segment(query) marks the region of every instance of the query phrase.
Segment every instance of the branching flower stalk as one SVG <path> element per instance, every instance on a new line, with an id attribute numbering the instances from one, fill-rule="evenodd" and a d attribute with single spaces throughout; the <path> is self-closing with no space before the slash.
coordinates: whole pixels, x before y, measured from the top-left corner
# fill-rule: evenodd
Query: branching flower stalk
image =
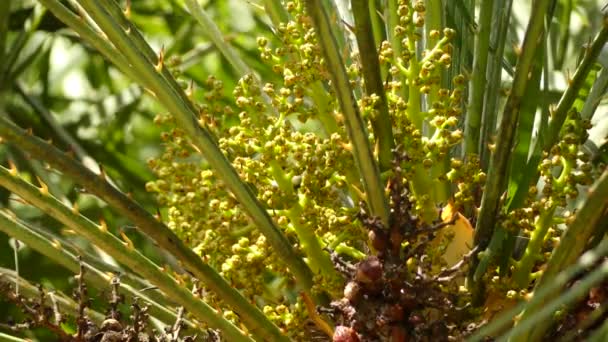
<path id="1" fill-rule="evenodd" d="M 380 180 L 379 169 L 369 145 L 367 130 L 361 118 L 360 113 L 347 77 L 346 71 L 337 48 L 337 44 L 333 35 L 328 18 L 323 6 L 319 1 L 309 0 L 305 4 L 315 26 L 315 30 L 325 58 L 330 70 L 330 76 L 340 103 L 341 109 L 344 115 L 348 134 L 353 146 L 353 155 L 359 171 L 362 177 L 368 204 L 373 215 L 380 217 L 384 224 L 388 225 L 388 206 Z M 389 143 L 384 145 L 390 147 Z M 389 138 L 385 136 L 381 139 Z"/>

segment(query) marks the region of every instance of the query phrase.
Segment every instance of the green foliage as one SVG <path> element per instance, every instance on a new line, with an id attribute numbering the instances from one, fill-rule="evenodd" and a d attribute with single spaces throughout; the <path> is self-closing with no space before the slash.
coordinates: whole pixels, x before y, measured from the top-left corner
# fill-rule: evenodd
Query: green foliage
<path id="1" fill-rule="evenodd" d="M 567 332 L 571 337 L 600 336 L 607 330 L 578 320 L 581 297 L 595 305 L 593 293 L 605 288 L 606 176 L 606 116 L 599 115 L 606 88 L 607 17 L 584 15 L 599 10 L 593 1 L 421 1 L 392 0 L 364 2 L 302 0 L 145 2 L 39 0 L 0 3 L 0 157 L 0 203 L 0 245 L 16 238 L 27 246 L 15 252 L 0 247 L 1 266 L 17 272 L 0 271 L 0 295 L 15 306 L 0 309 L 0 317 L 15 316 L 18 323 L 31 318 L 29 325 L 9 325 L 0 318 L 0 333 L 45 340 L 51 333 L 64 339 L 93 340 L 104 336 L 143 341 L 144 335 L 160 341 L 190 340 L 187 335 L 234 340 L 432 340 L 495 337 L 535 340 Z M 49 297 L 22 278 L 66 294 L 74 288 L 77 300 Z M 153 325 L 169 327 L 164 334 L 152 333 Z M 584 287 L 571 286 L 575 275 Z M 591 261 L 603 265 L 591 273 Z M 123 297 L 136 298 L 128 308 Z"/>

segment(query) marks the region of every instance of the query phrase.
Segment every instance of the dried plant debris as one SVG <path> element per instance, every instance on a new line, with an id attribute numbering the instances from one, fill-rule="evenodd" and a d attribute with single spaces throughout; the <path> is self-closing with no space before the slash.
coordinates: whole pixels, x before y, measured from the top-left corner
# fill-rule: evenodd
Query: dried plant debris
<path id="1" fill-rule="evenodd" d="M 183 308 L 179 308 L 175 323 L 160 331 L 151 326 L 147 306 L 141 305 L 139 300 L 135 298 L 128 308 L 128 315 L 124 310 L 119 310 L 119 306 L 125 307 L 125 297 L 118 292 L 120 285 L 120 278 L 116 276 L 111 280 L 109 295 L 104 301 L 107 305 L 107 311 L 103 320 L 94 320 L 88 312 L 94 299 L 89 297 L 87 286 L 83 280 L 83 276 L 86 271 L 85 265 L 81 263 L 80 273 L 76 277 L 78 285 L 74 292 L 73 297 L 76 302 L 76 314 L 72 315 L 62 312 L 54 300 L 48 300 L 49 295 L 42 286 L 38 286 L 38 298 L 28 298 L 20 293 L 14 283 L 6 278 L 0 278 L 0 297 L 4 298 L 19 308 L 23 314 L 23 318 L 18 322 L 11 318 L 0 320 L 0 330 L 16 332 L 30 331 L 35 328 L 42 328 L 54 335 L 56 340 L 60 341 L 105 342 L 125 341 L 132 342 L 161 342 L 220 341 L 219 334 L 213 331 L 207 331 L 206 336 L 188 335 L 183 321 L 185 312 Z"/>
<path id="2" fill-rule="evenodd" d="M 441 255 L 441 248 L 431 242 L 439 230 L 453 222 L 438 222 L 433 226 L 422 225 L 413 212 L 413 205 L 407 183 L 401 175 L 400 167 L 395 165 L 395 174 L 390 182 L 391 214 L 390 226 L 385 228 L 378 218 L 370 217 L 363 209 L 359 217 L 369 230 L 369 245 L 372 250 L 364 260 L 352 263 L 332 252 L 332 258 L 336 267 L 348 280 L 344 290 L 344 297 L 331 303 L 330 308 L 319 309 L 334 318 L 337 324 L 332 341 L 441 341 L 462 340 L 470 323 L 469 300 L 466 293 L 459 293 L 459 282 L 464 272 L 470 253 L 451 268 L 437 266 Z"/>

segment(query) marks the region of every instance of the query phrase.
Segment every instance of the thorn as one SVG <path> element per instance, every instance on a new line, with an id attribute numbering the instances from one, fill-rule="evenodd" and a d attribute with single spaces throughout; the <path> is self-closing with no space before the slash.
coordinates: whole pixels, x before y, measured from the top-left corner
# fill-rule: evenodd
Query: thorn
<path id="1" fill-rule="evenodd" d="M 102 180 L 106 181 L 106 174 L 102 164 L 98 163 L 99 173 L 100 171 L 99 175 Z"/>
<path id="2" fill-rule="evenodd" d="M 193 100 L 194 90 L 194 84 L 193 80 L 190 80 L 190 82 L 186 90 L 186 94 L 188 98 L 192 101 Z"/>
<path id="3" fill-rule="evenodd" d="M 41 187 L 39 189 L 40 193 L 44 196 L 48 196 L 49 194 L 48 186 L 45 184 L 39 176 L 36 176 L 36 178 Z"/>
<path id="4" fill-rule="evenodd" d="M 105 234 L 108 230 L 108 227 L 106 222 L 104 218 L 102 218 L 104 217 L 100 218 L 100 225 L 99 227 L 100 231 L 104 232 Z"/>
<path id="5" fill-rule="evenodd" d="M 127 198 L 128 198 L 132 200 L 133 200 L 133 193 L 130 191 L 126 193 Z"/>
<path id="6" fill-rule="evenodd" d="M 33 130 L 30 126 L 26 131 L 26 134 L 32 136 L 33 134 Z"/>
<path id="7" fill-rule="evenodd" d="M 341 20 L 342 23 L 348 30 L 349 31 L 353 34 L 355 34 L 355 27 L 352 26 L 345 21 L 343 20 Z"/>
<path id="8" fill-rule="evenodd" d="M 123 229 L 121 228 L 119 232 L 121 236 L 121 237 L 125 242 L 125 246 L 130 249 L 133 250 L 134 250 L 134 245 L 133 243 L 128 237 L 125 233 Z"/>
<path id="9" fill-rule="evenodd" d="M 517 45 L 514 45 L 513 48 L 516 55 L 517 56 L 519 57 L 521 55 L 522 49 L 521 51 L 521 46 Z"/>
<path id="10" fill-rule="evenodd" d="M 202 154 L 201 150 L 195 145 L 191 142 L 190 141 L 190 146 L 197 152 L 200 154 Z"/>
<path id="11" fill-rule="evenodd" d="M 72 207 L 72 213 L 76 215 L 79 215 L 79 207 L 77 202 L 75 202 Z"/>
<path id="12" fill-rule="evenodd" d="M 128 19 L 130 19 L 131 15 L 131 0 L 127 0 L 126 3 L 125 10 L 123 12 L 125 16 Z"/>
<path id="13" fill-rule="evenodd" d="M 256 8 L 261 11 L 265 11 L 266 10 L 265 7 L 252 1 L 247 1 L 248 4 L 253 7 Z"/>
<path id="14" fill-rule="evenodd" d="M 17 176 L 18 172 L 18 170 L 15 163 L 11 160 L 9 160 L 9 174 L 12 176 Z"/>
<path id="15" fill-rule="evenodd" d="M 155 67 L 155 68 L 157 72 L 161 72 L 163 68 L 164 60 L 164 46 L 163 44 L 159 53 L 158 62 Z"/>
<path id="16" fill-rule="evenodd" d="M 11 200 L 11 201 L 25 205 L 29 205 L 29 203 L 23 199 L 22 198 L 18 198 L 10 197 L 9 200 Z"/>
<path id="17" fill-rule="evenodd" d="M 159 209 L 157 206 L 156 210 L 156 214 L 154 216 L 156 220 L 161 221 L 162 219 L 162 217 Z"/>
<path id="18" fill-rule="evenodd" d="M 79 16 L 81 20 L 85 21 L 87 16 L 87 15 L 83 7 L 81 6 L 77 6 L 77 11 Z"/>
<path id="19" fill-rule="evenodd" d="M 60 241 L 56 239 L 53 239 L 51 243 L 52 246 L 57 249 L 60 250 L 62 249 L 62 245 Z"/>
<path id="20" fill-rule="evenodd" d="M 46 140 L 46 143 L 50 144 L 48 145 L 53 145 L 53 139 L 52 138 L 48 138 L 50 139 Z"/>

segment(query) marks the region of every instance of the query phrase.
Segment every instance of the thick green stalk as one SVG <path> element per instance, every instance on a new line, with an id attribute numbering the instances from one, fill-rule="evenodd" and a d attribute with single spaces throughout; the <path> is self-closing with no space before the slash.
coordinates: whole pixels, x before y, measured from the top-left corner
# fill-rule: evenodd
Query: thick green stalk
<path id="1" fill-rule="evenodd" d="M 290 177 L 287 176 L 279 164 L 276 160 L 271 160 L 269 167 L 272 175 L 277 183 L 280 190 L 291 196 L 299 196 L 300 198 L 294 202 L 290 208 L 286 210 L 286 214 L 294 228 L 306 257 L 311 268 L 315 273 L 320 273 L 328 279 L 340 281 L 341 277 L 337 272 L 328 253 L 324 251 L 313 229 L 302 224 L 301 220 L 305 219 L 303 212 L 303 204 L 306 200 L 305 194 L 297 194 L 294 190 Z"/>
<path id="2" fill-rule="evenodd" d="M 281 260 L 285 262 L 294 274 L 299 285 L 304 291 L 310 291 L 313 284 L 312 279 L 312 273 L 285 236 L 271 218 L 248 185 L 243 182 L 234 168 L 215 143 L 215 139 L 209 131 L 199 125 L 194 108 L 192 103 L 184 101 L 185 95 L 179 87 L 172 86 L 175 81 L 166 69 L 160 63 L 155 66 L 142 53 L 130 38 L 133 33 L 132 29 L 128 33 L 122 29 L 110 14 L 96 2 L 91 0 L 79 1 L 116 47 L 128 60 L 134 70 L 139 76 L 141 83 L 153 93 L 158 101 L 174 116 L 178 125 L 190 136 L 194 145 L 199 149 L 216 173 L 224 182 L 244 208 L 260 230 L 266 237 Z"/>
<path id="3" fill-rule="evenodd" d="M 605 170 L 601 176 L 588 191 L 588 195 L 584 203 L 577 212 L 574 220 L 568 227 L 560 239 L 561 243 L 555 248 L 541 277 L 535 288 L 541 288 L 546 284 L 552 282 L 559 272 L 574 263 L 578 256 L 584 252 L 590 237 L 592 236 L 604 211 L 608 208 L 608 170 Z M 540 340 L 551 323 L 551 320 L 545 320 L 537 324 L 528 331 L 527 331 L 523 340 L 532 341 Z M 520 322 L 524 322 L 529 317 L 542 310 L 543 303 L 538 303 L 533 306 L 532 301 L 525 311 Z M 558 289 L 549 295 L 549 300 L 555 298 L 560 294 Z"/>
<path id="4" fill-rule="evenodd" d="M 491 143 L 491 138 L 495 131 L 499 100 L 500 98 L 500 86 L 502 77 L 503 63 L 502 65 L 507 33 L 511 17 L 512 0 L 498 0 L 495 9 L 496 14 L 494 16 L 498 22 L 492 42 L 494 52 L 488 66 L 488 88 L 485 92 L 484 106 L 482 118 L 482 130 L 480 140 L 480 157 L 482 170 L 487 171 L 488 166 L 491 153 L 487 145 Z"/>
<path id="5" fill-rule="evenodd" d="M 353 153 L 356 164 L 362 178 L 368 204 L 373 215 L 379 217 L 386 226 L 388 226 L 389 214 L 387 199 L 384 193 L 384 187 L 381 182 L 378 167 L 374 159 L 365 125 L 360 115 L 358 105 L 350 86 L 348 77 L 334 38 L 329 20 L 323 6 L 319 0 L 307 0 L 305 2 L 308 12 L 312 19 L 319 43 L 323 51 L 328 70 L 344 116 L 348 135 L 353 145 Z"/>
<path id="6" fill-rule="evenodd" d="M 480 5 L 479 20 L 479 24 L 474 43 L 473 69 L 469 89 L 469 103 L 466 116 L 465 129 L 465 141 L 464 143 L 466 156 L 479 155 L 480 147 L 480 134 L 481 130 L 482 114 L 484 106 L 484 97 L 487 84 L 487 64 L 489 53 L 490 36 L 492 31 L 493 11 L 494 0 L 482 0 Z"/>
<path id="7" fill-rule="evenodd" d="M 10 15 L 10 11 L 12 0 L 7 0 L 0 2 L 0 60 L 5 60 L 5 51 L 7 39 L 8 27 Z M 9 67 L 9 65 L 4 65 L 0 68 L 5 68 Z M 0 74 L 2 73 L 0 70 Z"/>
<path id="8" fill-rule="evenodd" d="M 495 341 L 544 341 L 543 335 L 547 326 L 553 322 L 552 318 L 559 309 L 571 305 L 575 302 L 585 297 L 593 287 L 597 286 L 608 277 L 608 261 L 605 261 L 598 266 L 594 267 L 590 273 L 576 282 L 576 285 L 571 287 L 566 291 L 553 298 L 549 303 L 545 302 L 540 305 L 539 310 L 532 315 L 522 317 L 518 324 L 504 336 Z M 542 326 L 542 333 L 536 333 L 531 337 L 530 332 L 540 331 Z"/>
<path id="9" fill-rule="evenodd" d="M 587 341 L 590 342 L 602 342 L 608 340 L 608 320 L 604 320 L 600 327 L 596 329 L 593 333 L 588 336 Z M 606 309 L 603 307 L 599 309 Z"/>
<path id="10" fill-rule="evenodd" d="M 590 93 L 586 100 L 580 113 L 583 120 L 591 120 L 595 112 L 608 88 L 608 69 L 605 67 L 603 67 L 594 83 Z"/>
<path id="11" fill-rule="evenodd" d="M 367 10 L 368 8 L 368 16 L 370 20 L 371 28 L 374 40 L 378 44 L 384 40 L 386 36 L 384 27 L 381 22 L 381 19 L 379 15 L 379 7 L 378 1 L 372 0 L 368 2 Z M 355 6 L 351 6 L 351 10 L 355 13 Z M 354 14 L 355 24 L 357 19 L 357 14 Z M 355 29 L 357 30 L 359 26 L 357 23 Z M 381 75 L 386 76 L 383 72 Z M 388 71 L 384 69 L 382 72 Z M 351 0 L 351 4 L 354 2 Z M 359 4 L 356 5 L 359 6 Z"/>
<path id="12" fill-rule="evenodd" d="M 536 49 L 535 48 L 544 31 L 545 17 L 551 0 L 539 0 L 533 3 L 532 11 L 526 32 L 511 91 L 504 110 L 498 132 L 496 147 L 492 157 L 480 209 L 475 231 L 474 244 L 481 251 L 487 247 L 493 233 L 500 205 L 500 199 L 506 184 L 508 164 L 518 120 L 521 100 L 525 90 Z M 479 294 L 473 277 L 478 260 L 474 257 L 469 276 L 469 285 L 477 297 Z"/>
<path id="13" fill-rule="evenodd" d="M 434 189 L 430 192 L 433 203 L 429 204 L 429 207 L 435 203 L 446 203 L 451 195 L 451 191 L 449 182 L 439 180 L 439 176 L 447 174 L 449 167 L 449 158 L 443 158 L 434 162 L 430 172 L 430 176 L 432 180 L 431 188 Z M 426 48 L 429 49 L 440 43 L 435 39 L 431 39 L 431 32 L 436 31 L 441 32 L 443 27 L 442 25 L 443 11 L 442 0 L 425 0 L 425 36 Z M 440 78 L 440 82 L 431 84 L 430 89 L 426 96 L 426 106 L 427 110 L 433 109 L 433 104 L 439 102 L 439 90 L 443 83 L 443 79 L 446 75 L 442 70 L 437 74 Z M 434 134 L 434 129 L 428 126 L 430 135 Z M 432 213 L 437 211 L 433 208 Z M 432 219 L 436 219 L 436 215 Z"/>
<path id="14" fill-rule="evenodd" d="M 386 28 L 388 39 L 391 43 L 391 47 L 394 53 L 395 58 L 398 60 L 401 58 L 403 49 L 401 43 L 401 41 L 395 32 L 395 28 L 399 25 L 398 0 L 387 0 L 388 4 L 388 8 L 385 14 L 387 29 Z M 407 87 L 402 87 L 399 94 L 405 101 L 409 100 L 407 99 L 408 93 Z M 401 81 L 402 84 L 405 84 L 404 79 L 405 76 L 401 74 L 398 74 L 393 77 L 397 77 L 396 81 Z"/>
<path id="15" fill-rule="evenodd" d="M 551 114 L 551 120 L 548 129 L 541 129 L 537 143 L 534 146 L 533 152 L 526 166 L 527 171 L 522 173 L 527 176 L 519 182 L 517 189 L 510 198 L 517 198 L 524 199 L 530 184 L 535 184 L 538 179 L 537 167 L 543 150 L 548 151 L 558 142 L 560 132 L 568 112 L 571 110 L 581 89 L 584 85 L 587 78 L 603 46 L 608 39 L 608 18 L 605 17 L 603 27 L 590 46 L 586 48 L 585 54 L 566 90 L 560 99 L 557 107 Z M 588 107 L 585 112 L 586 119 L 592 119 L 588 116 L 593 114 Z"/>
<path id="16" fill-rule="evenodd" d="M 567 54 L 568 47 L 568 43 L 570 40 L 571 17 L 573 13 L 574 3 L 573 5 L 574 0 L 561 0 L 561 13 L 558 24 L 558 29 L 559 39 L 554 51 L 555 51 L 555 69 L 558 70 L 562 69 L 565 57 Z"/>
<path id="17" fill-rule="evenodd" d="M 0 341 L 11 342 L 26 342 L 31 341 L 28 339 L 24 339 L 14 336 L 13 336 L 3 333 L 0 332 Z"/>
<path id="18" fill-rule="evenodd" d="M 282 22 L 287 22 L 288 18 L 288 14 L 287 12 L 279 0 L 264 0 L 263 3 L 267 14 L 270 18 L 275 27 L 278 27 L 278 24 Z"/>
<path id="19" fill-rule="evenodd" d="M 238 75 L 252 74 L 252 71 L 240 57 L 236 51 L 224 39 L 223 35 L 211 18 L 203 9 L 199 4 L 197 0 L 185 0 L 185 3 L 192 15 L 202 27 L 206 35 L 213 43 L 216 47 L 228 61 L 236 71 Z"/>
<path id="20" fill-rule="evenodd" d="M 105 201 L 113 208 L 136 225 L 139 229 L 158 244 L 162 248 L 172 254 L 181 261 L 184 267 L 227 303 L 256 334 L 272 336 L 277 339 L 282 336 L 275 325 L 271 323 L 261 311 L 247 300 L 211 267 L 202 261 L 200 257 L 183 243 L 169 228 L 122 192 L 81 164 L 76 162 L 64 153 L 38 138 L 30 135 L 0 115 L 0 136 L 28 153 L 33 157 L 44 161 L 84 187 L 88 192 L 97 196 Z"/>
<path id="21" fill-rule="evenodd" d="M 15 220 L 4 212 L 0 212 L 0 230 L 10 236 L 24 243 L 29 247 L 45 256 L 74 273 L 78 273 L 80 268 L 79 262 L 77 256 L 65 249 L 60 243 L 52 242 L 47 238 Z M 168 325 L 173 324 L 176 319 L 176 313 L 167 308 L 165 303 L 158 303 L 152 299 L 145 293 L 136 290 L 121 278 L 120 289 L 121 293 L 133 297 L 140 298 L 150 306 L 150 314 Z M 101 290 L 106 290 L 106 286 L 110 284 L 110 279 L 106 274 L 87 264 L 86 268 L 92 272 L 85 272 L 85 280 L 88 284 Z M 195 328 L 191 322 L 187 322 L 192 328 Z"/>
<path id="22" fill-rule="evenodd" d="M 552 223 L 553 216 L 555 212 L 555 206 L 544 210 L 537 219 L 534 230 L 531 235 L 530 240 L 522 257 L 519 261 L 515 262 L 515 268 L 513 271 L 513 280 L 519 289 L 526 289 L 529 285 L 531 277 L 531 271 L 541 257 L 541 250 L 547 233 Z"/>
<path id="23" fill-rule="evenodd" d="M 376 140 L 376 151 L 378 155 L 379 166 L 381 171 L 385 171 L 391 168 L 392 164 L 392 150 L 394 147 L 394 143 L 391 120 L 389 116 L 387 101 L 381 74 L 377 46 L 372 30 L 372 21 L 370 17 L 370 8 L 375 8 L 366 1 L 362 1 L 352 0 L 351 5 L 355 21 L 355 30 L 363 75 L 365 82 L 365 88 L 368 96 L 375 94 L 379 99 L 375 107 L 371 120 L 372 126 Z"/>
<path id="24" fill-rule="evenodd" d="M 553 278 L 554 279 L 535 291 L 533 297 L 529 302 L 523 301 L 519 303 L 512 308 L 503 312 L 489 322 L 467 339 L 468 342 L 476 342 L 485 340 L 486 337 L 494 336 L 512 325 L 515 317 L 527 306 L 540 304 L 543 305 L 547 303 L 546 299 L 552 293 L 559 290 L 577 276 L 604 258 L 608 253 L 608 239 L 604 239 L 597 247 L 586 252 L 578 259 L 577 263 L 565 269 Z M 556 301 L 560 301 L 559 297 Z"/>
<path id="25" fill-rule="evenodd" d="M 90 27 L 79 17 L 63 5 L 58 0 L 39 0 L 42 4 L 56 16 L 60 20 L 80 35 L 80 37 L 90 44 L 96 49 L 122 72 L 128 77 L 139 82 L 138 75 L 130 67 L 128 62 L 108 41 L 103 38 L 94 30 Z"/>
<path id="26" fill-rule="evenodd" d="M 442 19 L 443 13 L 441 0 L 425 0 L 425 5 L 426 9 L 425 14 L 425 26 L 424 24 L 425 31 L 426 47 L 429 49 L 437 43 L 436 39 L 431 39 L 430 36 L 431 31 L 435 31 L 442 32 Z M 435 102 L 439 101 L 439 90 L 443 80 L 442 80 L 437 84 L 433 83 L 429 92 L 426 97 L 427 99 L 427 108 L 430 109 Z M 444 74 L 440 72 L 439 75 L 443 79 Z"/>
<path id="27" fill-rule="evenodd" d="M 222 331 L 228 339 L 236 341 L 253 341 L 249 337 L 245 336 L 242 331 L 237 328 L 214 309 L 195 296 L 187 289 L 178 284 L 171 276 L 156 265 L 138 251 L 106 231 L 103 227 L 94 223 L 74 210 L 65 206 L 55 198 L 49 195 L 45 188 L 37 188 L 18 177 L 17 173 L 0 166 L 0 185 L 17 195 L 26 201 L 67 226 L 97 246 L 111 255 L 119 262 L 148 280 L 162 291 L 172 295 L 173 299 L 200 320 L 206 322 L 209 326 Z"/>
<path id="28" fill-rule="evenodd" d="M 581 62 L 578 66 L 572 79 L 569 83 L 567 88 L 560 100 L 555 110 L 552 114 L 551 119 L 546 137 L 544 146 L 546 151 L 555 144 L 559 137 L 559 133 L 568 113 L 577 97 L 579 91 L 584 84 L 588 74 L 591 70 L 601 51 L 608 40 L 608 17 L 604 17 L 603 22 L 603 27 L 594 39 L 591 45 L 586 48 L 584 56 Z"/>

